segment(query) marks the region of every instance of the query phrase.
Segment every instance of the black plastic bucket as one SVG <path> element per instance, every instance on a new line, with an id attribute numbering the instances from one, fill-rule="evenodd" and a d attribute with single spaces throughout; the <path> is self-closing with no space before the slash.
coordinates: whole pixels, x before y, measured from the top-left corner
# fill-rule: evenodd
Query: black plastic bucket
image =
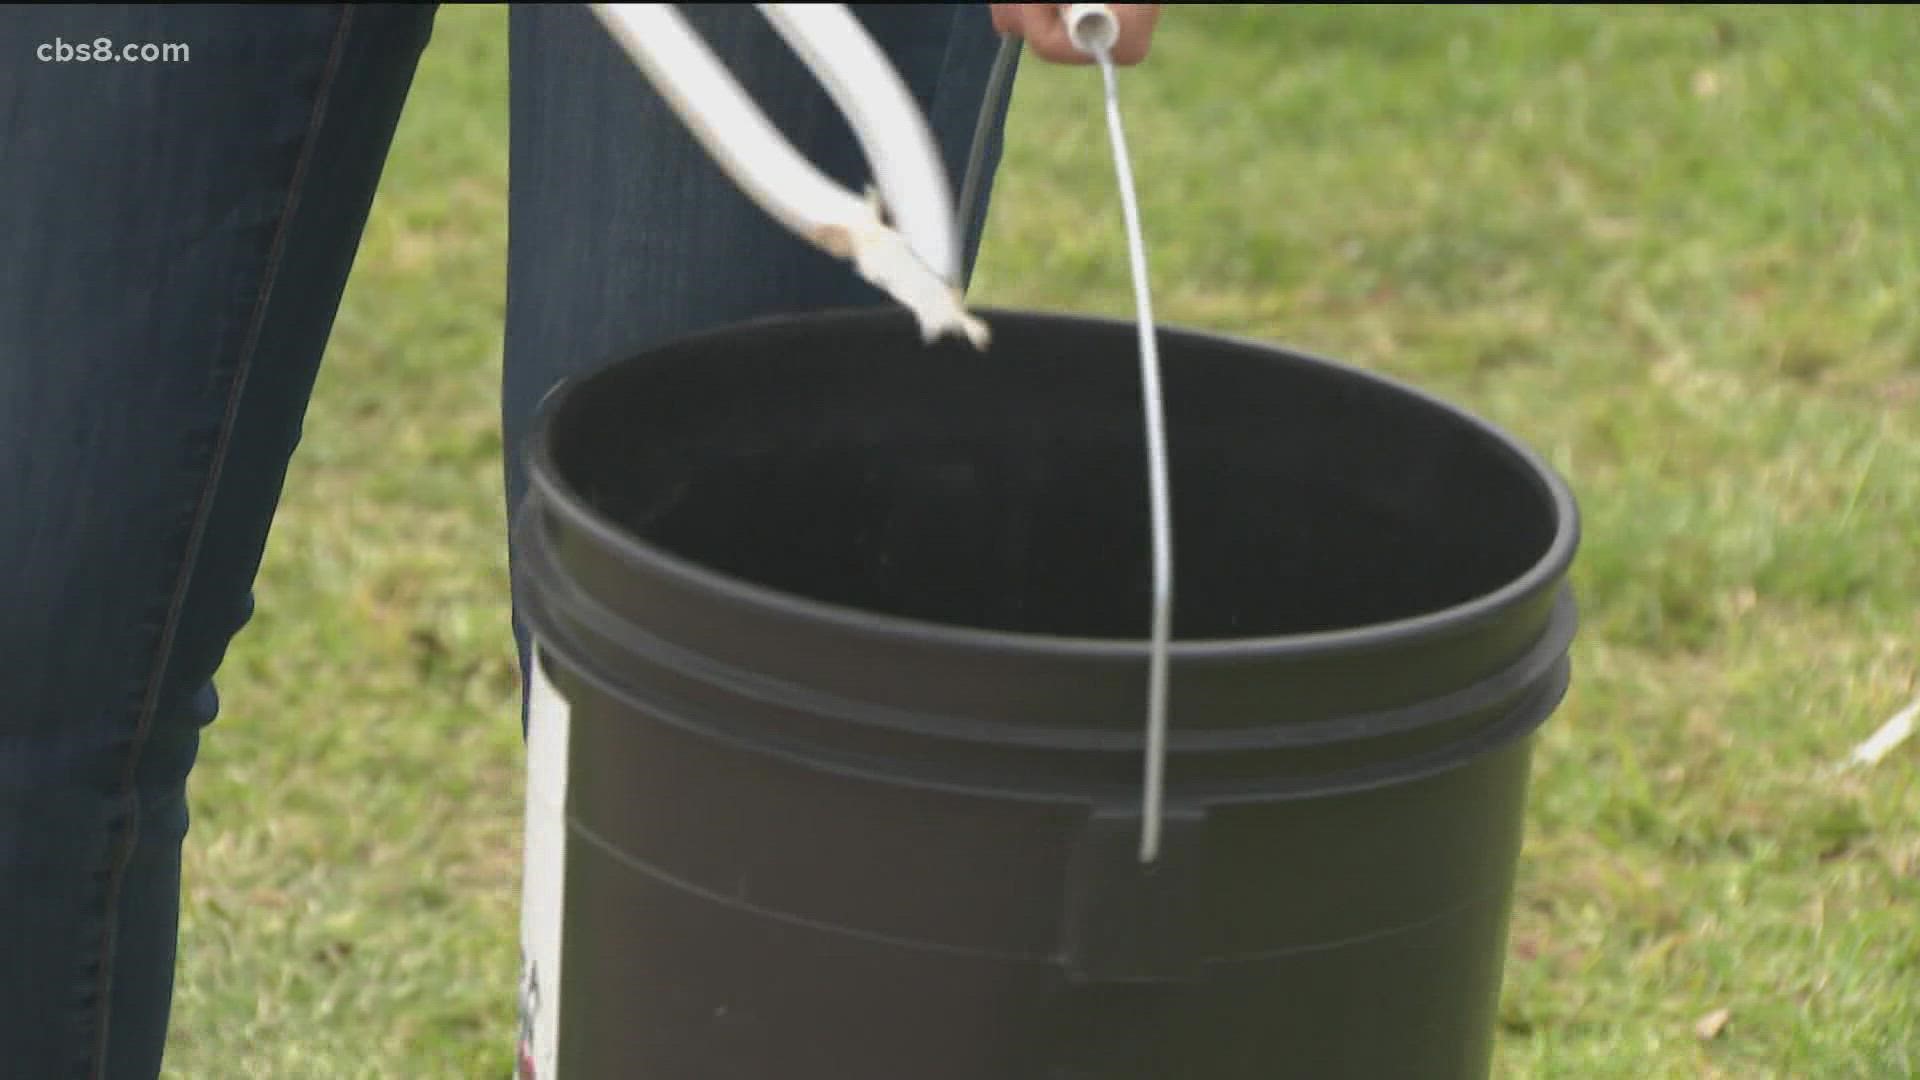
<path id="1" fill-rule="evenodd" d="M 900 311 L 830 313 L 740 326 L 662 347 L 565 386 L 549 400 L 531 447 L 532 493 L 519 520 L 518 599 L 536 639 L 542 714 L 563 729 L 565 784 L 529 781 L 564 808 L 564 893 L 539 904 L 530 977 L 566 1080 L 1019 1080 L 1023 1078 L 1478 1078 L 1487 1075 L 1534 731 L 1565 694 L 1576 614 L 1566 577 L 1578 534 L 1572 495 L 1544 463 L 1502 432 L 1434 398 L 1369 373 L 1256 343 L 1169 329 L 1162 334 L 1177 557 L 1166 828 L 1159 862 L 1138 863 L 1150 553 L 1135 327 L 1122 322 L 989 309 L 993 349 L 924 345 Z M 557 855 L 529 867 L 529 890 L 560 874 Z"/>

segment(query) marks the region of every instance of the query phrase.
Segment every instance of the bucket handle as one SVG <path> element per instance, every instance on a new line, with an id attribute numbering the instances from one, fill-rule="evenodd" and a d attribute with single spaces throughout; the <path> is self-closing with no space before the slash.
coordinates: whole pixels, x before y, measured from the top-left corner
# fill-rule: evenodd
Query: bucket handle
<path id="1" fill-rule="evenodd" d="M 833 255 L 851 259 L 862 276 L 913 311 L 925 342 L 956 332 L 984 351 L 990 337 L 985 323 L 966 312 L 960 278 L 962 239 L 973 223 L 957 216 L 943 165 L 924 117 L 895 69 L 843 4 L 760 4 L 756 6 L 815 76 L 850 123 L 876 176 L 880 195 L 855 196 L 819 172 L 777 132 L 725 68 L 670 4 L 588 4 L 706 150 L 743 191 L 791 231 Z M 1172 518 L 1159 357 L 1136 194 L 1120 116 L 1111 47 L 1118 42 L 1119 23 L 1107 4 L 1074 3 L 1062 14 L 1072 43 L 1100 65 L 1138 315 L 1152 534 L 1152 615 L 1146 736 L 1138 860 L 1149 865 L 1160 856 L 1168 734 L 1168 685 L 1173 593 Z M 971 213 L 988 126 L 984 108 L 969 157 L 962 213 Z M 990 79 L 990 91 L 1003 85 L 1019 44 L 1011 37 L 1003 46 Z M 897 231 L 882 217 L 882 200 L 901 225 Z"/>
<path id="2" fill-rule="evenodd" d="M 1144 244 L 1132 171 L 1118 103 L 1117 81 L 1110 51 L 1119 39 L 1119 22 L 1105 3 L 1067 4 L 1063 17 L 1072 44 L 1097 61 L 1102 75 L 1106 116 L 1121 204 L 1136 304 L 1147 453 L 1152 551 L 1152 610 L 1149 643 L 1148 695 L 1138 853 L 1141 864 L 1152 864 L 1161 854 L 1165 817 L 1165 771 L 1168 737 L 1168 692 L 1173 601 L 1173 548 L 1171 499 L 1161 371 Z M 1021 46 L 1018 37 L 1007 37 L 997 55 L 969 153 L 960 202 L 960 235 L 971 233 L 990 128 L 990 108 L 1000 98 Z"/>

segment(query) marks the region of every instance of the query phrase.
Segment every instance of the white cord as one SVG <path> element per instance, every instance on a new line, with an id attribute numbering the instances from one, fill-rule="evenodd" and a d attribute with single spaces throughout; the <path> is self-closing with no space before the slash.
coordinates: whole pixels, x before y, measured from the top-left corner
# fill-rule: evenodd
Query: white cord
<path id="1" fill-rule="evenodd" d="M 1118 23 L 1104 4 L 1074 4 L 1065 15 L 1073 43 L 1098 60 L 1104 83 L 1106 112 L 1123 211 L 1139 325 L 1140 370 L 1145 408 L 1152 534 L 1152 618 L 1140 861 L 1151 864 L 1159 854 L 1164 803 L 1169 652 L 1173 598 L 1173 545 L 1163 398 L 1155 325 L 1152 312 L 1143 232 L 1118 102 L 1117 81 L 1110 50 L 1118 36 Z"/>

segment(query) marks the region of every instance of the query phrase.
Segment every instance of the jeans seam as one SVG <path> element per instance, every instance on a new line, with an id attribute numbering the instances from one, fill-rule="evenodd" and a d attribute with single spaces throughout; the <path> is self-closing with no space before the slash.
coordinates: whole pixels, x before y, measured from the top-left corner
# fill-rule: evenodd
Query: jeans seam
<path id="1" fill-rule="evenodd" d="M 93 1080 L 104 1078 L 110 1039 L 113 968 L 118 907 L 128 865 L 139 834 L 138 766 L 156 713 L 173 646 L 231 442 L 241 400 L 264 327 L 266 312 L 286 245 L 289 228 L 301 196 L 353 22 L 353 5 L 343 5 L 322 72 L 265 264 L 201 491 L 195 506 L 180 565 L 161 626 L 153 667 L 142 697 L 119 786 L 125 824 L 109 851 L 96 979 L 98 989 L 92 1020 L 95 1033 L 89 1066 L 83 1064 L 83 1072 Z"/>
<path id="2" fill-rule="evenodd" d="M 950 73 L 957 41 L 962 33 L 962 19 L 967 13 L 967 5 L 955 5 L 942 56 L 926 108 L 927 117 L 931 120 L 938 115 L 940 106 L 944 103 L 951 80 Z"/>

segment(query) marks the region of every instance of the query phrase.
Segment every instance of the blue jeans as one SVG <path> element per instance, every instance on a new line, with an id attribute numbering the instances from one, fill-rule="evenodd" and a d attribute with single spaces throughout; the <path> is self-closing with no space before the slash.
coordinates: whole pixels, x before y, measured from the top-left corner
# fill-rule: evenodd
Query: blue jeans
<path id="1" fill-rule="evenodd" d="M 0 8 L 0 959 L 0 1076 L 152 1078 L 159 1070 L 172 992 L 187 776 L 218 703 L 212 681 L 229 642 L 251 615 L 251 589 L 289 460 L 386 153 L 434 14 L 428 6 Z M 518 447 L 541 396 L 569 374 L 684 333 L 768 313 L 884 301 L 845 266 L 794 240 L 726 181 L 581 5 L 515 7 L 511 17 L 511 179 L 503 414 L 505 445 Z M 855 7 L 921 101 L 957 184 L 998 39 L 978 4 Z M 691 21 L 799 150 L 856 189 L 868 174 L 858 147 L 822 91 L 749 5 L 686 5 Z M 56 63 L 35 58 L 38 44 L 114 41 L 188 44 L 187 63 Z M 524 490 L 517 454 L 505 455 L 509 508 Z"/>

